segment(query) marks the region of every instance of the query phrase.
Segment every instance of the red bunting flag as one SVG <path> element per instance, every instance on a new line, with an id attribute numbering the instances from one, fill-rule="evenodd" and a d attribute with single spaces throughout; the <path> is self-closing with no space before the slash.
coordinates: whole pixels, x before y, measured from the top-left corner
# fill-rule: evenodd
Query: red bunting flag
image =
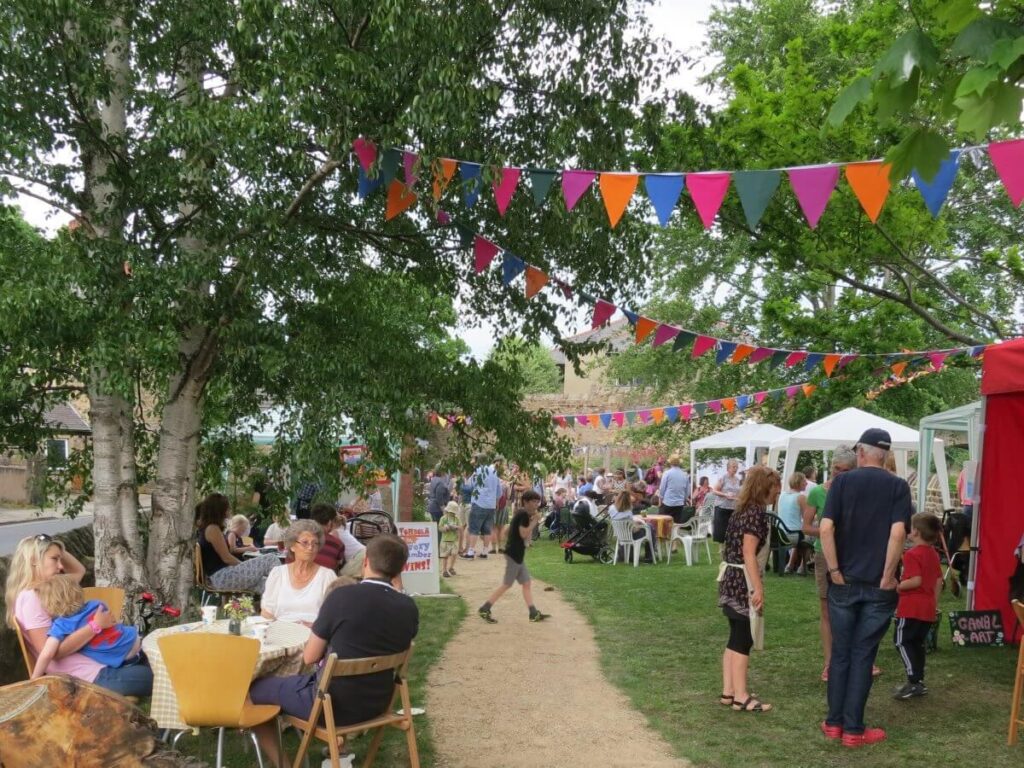
<path id="1" fill-rule="evenodd" d="M 498 246 L 482 237 L 478 235 L 474 237 L 474 267 L 477 274 L 484 272 L 491 263 L 500 250 Z"/>
<path id="2" fill-rule="evenodd" d="M 941 370 L 945 360 L 950 353 L 946 351 L 937 351 L 930 354 L 929 358 L 935 371 Z"/>
<path id="3" fill-rule="evenodd" d="M 548 282 L 548 275 L 541 270 L 531 265 L 527 265 L 525 276 L 526 287 L 525 288 L 525 295 L 528 300 L 539 292 Z"/>
<path id="4" fill-rule="evenodd" d="M 657 329 L 653 342 L 653 346 L 657 347 L 672 340 L 680 333 L 680 329 L 670 325 L 660 324 Z"/>
<path id="5" fill-rule="evenodd" d="M 758 347 L 751 355 L 748 360 L 748 364 L 752 365 L 760 362 L 772 356 L 774 352 L 773 349 L 765 347 Z"/>
<path id="6" fill-rule="evenodd" d="M 365 173 L 369 173 L 370 169 L 377 158 L 377 149 L 375 144 L 371 141 L 362 137 L 353 140 L 353 149 L 362 168 Z"/>
<path id="7" fill-rule="evenodd" d="M 994 142 L 989 145 L 989 153 L 996 170 L 1014 206 L 1019 208 L 1024 200 L 1024 138 L 1000 142 Z"/>
<path id="8" fill-rule="evenodd" d="M 728 190 L 731 174 L 727 173 L 693 173 L 685 175 L 685 183 L 704 226 L 707 230 L 712 226 Z"/>
<path id="9" fill-rule="evenodd" d="M 715 338 L 704 336 L 699 336 L 694 343 L 691 355 L 694 360 L 698 358 L 716 345 L 717 341 Z"/>
<path id="10" fill-rule="evenodd" d="M 494 193 L 497 207 L 500 215 L 504 216 L 507 209 L 513 196 L 521 175 L 521 170 L 518 168 L 511 168 L 507 167 L 502 169 L 500 180 L 496 180 L 493 184 Z"/>
<path id="11" fill-rule="evenodd" d="M 616 310 L 616 306 L 602 299 L 596 301 L 592 322 L 592 328 L 595 329 L 601 326 L 613 316 Z"/>
<path id="12" fill-rule="evenodd" d="M 611 415 L 613 420 L 617 426 L 622 427 L 624 423 L 624 412 L 615 412 Z"/>
<path id="13" fill-rule="evenodd" d="M 635 344 L 641 344 L 658 326 L 657 322 L 641 315 L 637 320 L 635 328 Z"/>
<path id="14" fill-rule="evenodd" d="M 415 205 L 418 197 L 405 185 L 396 179 L 391 182 L 388 191 L 385 218 L 384 220 L 389 221 Z"/>
<path id="15" fill-rule="evenodd" d="M 786 367 L 792 367 L 803 361 L 807 356 L 806 352 L 796 351 L 798 352 L 793 352 L 786 358 L 785 363 Z"/>

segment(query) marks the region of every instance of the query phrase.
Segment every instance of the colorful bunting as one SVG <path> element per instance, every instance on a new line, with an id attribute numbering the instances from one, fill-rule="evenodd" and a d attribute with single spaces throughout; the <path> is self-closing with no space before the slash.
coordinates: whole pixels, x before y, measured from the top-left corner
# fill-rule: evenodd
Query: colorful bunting
<path id="1" fill-rule="evenodd" d="M 537 169 L 531 169 L 527 172 L 533 200 L 535 207 L 539 207 L 543 204 L 554 181 L 557 175 L 556 171 Z"/>
<path id="2" fill-rule="evenodd" d="M 808 384 L 804 384 L 801 388 L 805 398 L 809 398 L 817 388 L 817 385 Z"/>
<path id="3" fill-rule="evenodd" d="M 562 182 L 563 194 L 567 210 L 571 211 L 575 206 L 597 176 L 595 172 L 579 170 L 573 170 L 571 171 L 564 171 L 562 175 Z"/>
<path id="4" fill-rule="evenodd" d="M 691 417 L 692 413 L 693 406 L 689 404 L 685 404 L 680 407 L 680 415 L 684 421 L 689 421 Z"/>
<path id="5" fill-rule="evenodd" d="M 735 409 L 735 399 L 730 397 L 731 398 L 723 398 L 721 401 L 722 406 L 726 412 L 732 413 Z"/>
<path id="6" fill-rule="evenodd" d="M 482 237 L 478 235 L 474 237 L 474 264 L 475 272 L 479 274 L 485 271 L 500 250 L 498 246 Z"/>
<path id="7" fill-rule="evenodd" d="M 360 166 L 367 175 L 377 158 L 377 148 L 374 143 L 362 137 L 353 140 L 353 150 L 357 157 Z"/>
<path id="8" fill-rule="evenodd" d="M 916 169 L 912 173 L 913 180 L 933 217 L 937 218 L 957 175 L 961 150 L 953 150 L 947 159 L 942 162 L 936 176 L 929 182 L 924 180 Z"/>
<path id="9" fill-rule="evenodd" d="M 710 229 L 727 192 L 730 179 L 730 173 L 692 173 L 686 175 L 685 182 L 705 229 Z"/>
<path id="10" fill-rule="evenodd" d="M 759 405 L 763 403 L 766 398 L 768 394 L 767 391 L 761 391 L 754 394 L 753 398 L 755 403 Z"/>
<path id="11" fill-rule="evenodd" d="M 619 307 L 631 325 L 636 326 L 640 316 L 636 313 L 628 309 Z"/>
<path id="12" fill-rule="evenodd" d="M 872 223 L 876 223 L 891 188 L 890 177 L 891 165 L 880 161 L 853 163 L 845 166 L 845 176 L 865 212 Z"/>
<path id="13" fill-rule="evenodd" d="M 641 344 L 658 326 L 657 322 L 646 317 L 640 317 L 636 323 L 635 332 L 635 344 Z"/>
<path id="14" fill-rule="evenodd" d="M 653 342 L 653 346 L 656 347 L 660 346 L 677 337 L 680 333 L 680 329 L 670 325 L 660 324 L 657 328 Z"/>
<path id="15" fill-rule="evenodd" d="M 838 354 L 830 354 L 825 356 L 823 366 L 827 376 L 831 377 L 836 366 L 839 362 L 842 356 Z"/>
<path id="16" fill-rule="evenodd" d="M 391 181 L 388 190 L 385 220 L 389 221 L 414 205 L 417 200 L 417 196 L 407 187 L 396 179 Z"/>
<path id="17" fill-rule="evenodd" d="M 785 365 L 788 367 L 792 367 L 798 364 L 807 357 L 807 353 L 796 351 L 789 354 L 785 360 Z"/>
<path id="18" fill-rule="evenodd" d="M 703 417 L 707 409 L 708 405 L 706 402 L 700 402 L 698 403 L 694 403 L 693 408 L 697 413 L 699 417 Z"/>
<path id="19" fill-rule="evenodd" d="M 737 342 L 719 341 L 718 351 L 716 355 L 716 364 L 723 364 L 731 355 L 737 346 Z"/>
<path id="20" fill-rule="evenodd" d="M 611 423 L 612 415 L 611 413 L 601 413 L 600 416 L 600 420 L 602 424 L 605 428 L 609 428 Z"/>
<path id="21" fill-rule="evenodd" d="M 472 208 L 476 203 L 479 198 L 481 182 L 481 165 L 474 163 L 463 162 L 459 164 L 459 170 L 463 186 L 463 197 L 466 208 Z"/>
<path id="22" fill-rule="evenodd" d="M 782 363 L 786 361 L 790 354 L 787 350 L 774 350 L 772 352 L 771 359 L 769 363 L 769 368 L 772 370 L 777 369 Z"/>
<path id="23" fill-rule="evenodd" d="M 390 187 L 391 181 L 397 177 L 398 170 L 402 163 L 402 159 L 403 153 L 397 149 L 388 148 L 384 153 L 381 163 L 380 175 L 382 176 L 385 185 Z"/>
<path id="24" fill-rule="evenodd" d="M 680 331 L 676 337 L 673 346 L 673 352 L 678 352 L 684 350 L 692 344 L 696 338 L 696 334 L 688 331 Z"/>
<path id="25" fill-rule="evenodd" d="M 794 193 L 811 229 L 815 229 L 827 205 L 832 192 L 837 184 L 839 176 L 839 167 L 835 165 L 825 165 L 790 169 L 788 173 L 790 183 Z"/>
<path id="26" fill-rule="evenodd" d="M 1024 200 L 1024 139 L 1019 139 L 991 143 L 988 148 L 990 157 L 1001 180 L 1014 206 L 1019 208 Z"/>
<path id="27" fill-rule="evenodd" d="M 638 174 L 602 173 L 599 179 L 599 187 L 605 206 L 611 228 L 615 229 L 636 189 L 639 179 Z"/>
<path id="28" fill-rule="evenodd" d="M 744 344 L 738 344 L 730 362 L 737 365 L 738 364 L 752 355 L 755 351 L 756 347 Z"/>
<path id="29" fill-rule="evenodd" d="M 942 369 L 945 360 L 949 354 L 948 352 L 941 352 L 937 351 L 932 353 L 928 356 L 932 364 L 934 370 L 938 371 Z"/>
<path id="30" fill-rule="evenodd" d="M 665 418 L 665 413 L 664 408 L 655 408 L 651 409 L 651 413 L 652 419 L 656 425 L 661 423 Z"/>
<path id="31" fill-rule="evenodd" d="M 766 347 L 759 347 L 752 353 L 748 359 L 748 364 L 753 365 L 773 356 L 774 350 Z"/>
<path id="32" fill-rule="evenodd" d="M 613 415 L 613 420 L 617 426 L 622 427 L 624 422 L 624 412 L 614 412 Z"/>
<path id="33" fill-rule="evenodd" d="M 527 265 L 525 281 L 526 281 L 525 295 L 528 300 L 539 292 L 542 288 L 548 284 L 549 280 L 548 274 L 532 265 Z"/>
<path id="34" fill-rule="evenodd" d="M 741 411 L 745 410 L 750 403 L 752 399 L 750 395 L 741 395 L 734 399 L 735 403 L 737 409 Z"/>
<path id="35" fill-rule="evenodd" d="M 644 179 L 646 192 L 658 217 L 661 226 L 667 226 L 680 196 L 684 185 L 684 174 L 647 174 Z"/>
<path id="36" fill-rule="evenodd" d="M 715 346 L 717 342 L 717 340 L 711 337 L 705 336 L 699 336 L 694 343 L 692 353 L 692 358 L 696 359 Z"/>
<path id="37" fill-rule="evenodd" d="M 519 181 L 521 173 L 520 169 L 507 167 L 502 169 L 500 180 L 496 180 L 493 184 L 493 188 L 497 207 L 500 215 L 504 216 L 512 198 Z"/>
<path id="38" fill-rule="evenodd" d="M 805 359 L 804 364 L 804 368 L 806 371 L 810 371 L 817 365 L 823 361 L 825 356 L 819 353 L 809 353 Z"/>
<path id="39" fill-rule="evenodd" d="M 418 180 L 418 173 L 417 169 L 419 164 L 419 156 L 415 153 L 406 151 L 402 153 L 403 169 L 407 186 L 411 187 L 415 185 Z"/>
<path id="40" fill-rule="evenodd" d="M 707 408 L 713 412 L 717 414 L 721 412 L 722 408 L 722 401 L 718 400 L 707 401 Z"/>
<path id="41" fill-rule="evenodd" d="M 521 259 L 506 251 L 503 255 L 502 272 L 502 281 L 504 285 L 509 285 L 517 276 L 525 271 L 526 267 L 526 263 Z"/>
<path id="42" fill-rule="evenodd" d="M 765 170 L 763 171 L 742 171 L 734 173 L 733 179 L 749 229 L 755 231 L 766 209 L 781 182 L 781 172 L 777 170 Z"/>
<path id="43" fill-rule="evenodd" d="M 615 314 L 616 306 L 604 300 L 598 300 L 595 305 L 592 322 L 592 330 L 601 326 L 606 322 Z"/>
<path id="44" fill-rule="evenodd" d="M 456 161 L 448 159 L 443 159 L 435 164 L 433 186 L 432 190 L 434 202 L 438 202 L 449 185 L 458 167 Z"/>
<path id="45" fill-rule="evenodd" d="M 909 363 L 907 360 L 902 362 L 896 363 L 891 366 L 891 369 L 894 375 L 901 376 Z"/>
<path id="46" fill-rule="evenodd" d="M 680 408 L 675 406 L 669 406 L 664 409 L 665 417 L 670 423 L 674 423 L 679 419 Z"/>
<path id="47" fill-rule="evenodd" d="M 369 177 L 362 167 L 357 168 L 357 193 L 360 199 L 365 199 L 382 184 L 382 180 L 379 175 L 373 178 Z"/>

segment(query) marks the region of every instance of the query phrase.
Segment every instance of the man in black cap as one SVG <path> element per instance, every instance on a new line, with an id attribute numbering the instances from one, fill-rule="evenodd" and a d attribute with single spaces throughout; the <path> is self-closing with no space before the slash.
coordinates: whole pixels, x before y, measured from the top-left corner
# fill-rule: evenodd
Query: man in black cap
<path id="1" fill-rule="evenodd" d="M 820 537 L 829 577 L 828 605 L 833 637 L 828 683 L 828 715 L 820 728 L 828 739 L 841 739 L 844 746 L 856 747 L 885 740 L 883 728 L 865 728 L 864 711 L 872 682 L 872 668 L 881 639 L 888 628 L 897 603 L 896 569 L 900 559 L 912 512 L 909 486 L 906 481 L 888 472 L 883 466 L 892 444 L 888 431 L 874 428 L 864 432 L 857 445 L 857 469 L 835 477 L 829 490 L 820 527 Z"/>

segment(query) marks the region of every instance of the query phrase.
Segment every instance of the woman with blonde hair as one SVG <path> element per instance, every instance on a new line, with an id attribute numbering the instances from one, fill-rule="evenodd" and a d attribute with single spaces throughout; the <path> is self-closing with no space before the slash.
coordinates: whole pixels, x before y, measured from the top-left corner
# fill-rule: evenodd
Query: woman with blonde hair
<path id="1" fill-rule="evenodd" d="M 21 539 L 12 558 L 5 587 L 6 622 L 9 627 L 20 631 L 31 656 L 38 657 L 45 645 L 54 618 L 46 610 L 33 586 L 63 573 L 80 583 L 85 574 L 85 567 L 59 542 L 45 533 Z M 115 625 L 115 618 L 105 606 L 100 606 L 86 625 L 68 634 L 59 644 L 55 659 L 48 664 L 48 672 L 66 674 L 124 695 L 149 696 L 152 690 L 152 670 L 145 662 L 117 668 L 106 666 L 78 652 L 105 630 Z"/>
<path id="2" fill-rule="evenodd" d="M 775 502 L 781 490 L 781 481 L 778 472 L 763 466 L 756 466 L 749 470 L 736 500 L 736 509 L 730 516 L 726 530 L 723 561 L 720 567 L 718 604 L 729 622 L 730 634 L 722 659 L 723 688 L 719 703 L 740 712 L 768 712 L 773 705 L 763 703 L 748 692 L 747 679 L 750 649 L 755 645 L 750 620 L 763 614 L 764 596 L 762 573 L 763 563 L 759 561 L 759 554 L 768 552 L 769 528 L 767 507 Z"/>

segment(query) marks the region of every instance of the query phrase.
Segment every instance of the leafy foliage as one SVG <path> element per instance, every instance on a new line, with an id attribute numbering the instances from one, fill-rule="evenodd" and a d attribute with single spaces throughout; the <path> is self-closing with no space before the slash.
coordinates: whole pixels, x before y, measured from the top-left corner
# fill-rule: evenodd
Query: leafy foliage
<path id="1" fill-rule="evenodd" d="M 507 338 L 491 353 L 491 359 L 503 368 L 519 375 L 523 383 L 521 390 L 522 395 L 553 393 L 561 390 L 561 377 L 549 349 L 539 343 L 528 343 L 516 338 Z"/>

